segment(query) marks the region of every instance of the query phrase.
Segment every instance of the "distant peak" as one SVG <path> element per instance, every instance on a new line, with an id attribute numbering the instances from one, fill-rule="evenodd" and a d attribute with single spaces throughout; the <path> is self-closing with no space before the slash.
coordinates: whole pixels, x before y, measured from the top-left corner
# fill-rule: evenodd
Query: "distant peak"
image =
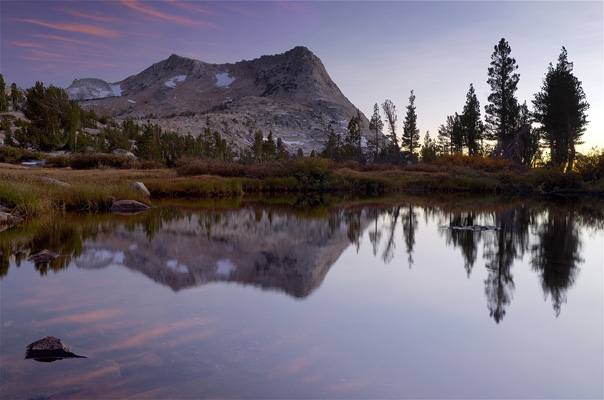
<path id="1" fill-rule="evenodd" d="M 168 58 L 168 60 L 174 61 L 175 60 L 190 60 L 189 58 L 178 55 L 173 53 Z"/>
<path id="2" fill-rule="evenodd" d="M 297 56 L 301 56 L 305 55 L 314 56 L 314 55 L 307 47 L 301 46 L 297 46 L 292 49 L 286 52 L 285 54 L 289 54 Z"/>

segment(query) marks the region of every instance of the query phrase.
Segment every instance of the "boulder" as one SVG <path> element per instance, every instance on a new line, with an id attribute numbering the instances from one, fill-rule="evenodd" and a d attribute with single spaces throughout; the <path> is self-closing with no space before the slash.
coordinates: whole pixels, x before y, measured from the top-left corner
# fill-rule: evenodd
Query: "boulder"
<path id="1" fill-rule="evenodd" d="M 86 358 L 86 357 L 77 355 L 71 352 L 70 351 L 70 347 L 60 339 L 53 336 L 49 336 L 29 344 L 26 348 L 25 359 L 30 359 L 32 358 L 37 361 L 50 362 L 63 359 L 64 358 Z"/>
<path id="2" fill-rule="evenodd" d="M 144 184 L 145 183 L 139 182 L 134 182 L 131 186 L 135 191 L 139 192 L 144 195 L 148 197 L 150 196 L 150 192 L 149 191 Z"/>
<path id="3" fill-rule="evenodd" d="M 41 263 L 48 262 L 60 256 L 59 255 L 59 254 L 53 252 L 46 249 L 40 252 L 30 256 L 27 260 L 36 263 Z"/>
<path id="4" fill-rule="evenodd" d="M 1 207 L 0 212 L 0 232 L 3 231 L 20 223 L 23 222 L 23 218 L 19 216 L 3 211 L 7 209 Z"/>
<path id="5" fill-rule="evenodd" d="M 57 186 L 68 187 L 72 186 L 68 183 L 64 182 L 53 179 L 51 178 L 42 177 L 38 178 L 38 181 L 49 184 L 55 185 Z"/>
<path id="6" fill-rule="evenodd" d="M 131 215 L 139 213 L 150 209 L 150 207 L 140 202 L 133 200 L 119 200 L 114 202 L 110 209 L 113 213 L 121 215 Z"/>
<path id="7" fill-rule="evenodd" d="M 123 149 L 116 149 L 111 153 L 118 155 L 125 155 L 134 159 L 136 159 L 136 157 L 133 153 Z"/>

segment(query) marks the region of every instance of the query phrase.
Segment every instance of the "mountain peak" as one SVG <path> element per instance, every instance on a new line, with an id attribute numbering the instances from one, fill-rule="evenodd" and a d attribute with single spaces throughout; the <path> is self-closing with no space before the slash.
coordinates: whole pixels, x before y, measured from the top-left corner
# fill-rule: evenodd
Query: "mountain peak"
<path id="1" fill-rule="evenodd" d="M 223 64 L 211 64 L 173 54 L 140 72 L 121 81 L 110 84 L 100 81 L 75 82 L 68 90 L 71 97 L 80 100 L 95 100 L 81 104 L 84 108 L 93 110 L 100 115 L 108 115 L 117 118 L 154 118 L 164 129 L 195 135 L 199 133 L 199 127 L 209 117 L 219 130 L 229 137 L 237 147 L 247 147 L 253 140 L 254 135 L 259 129 L 266 134 L 269 130 L 295 151 L 300 148 L 307 152 L 320 150 L 324 141 L 326 127 L 330 124 L 337 133 L 345 134 L 347 123 L 356 113 L 357 109 L 342 93 L 330 77 L 320 59 L 304 46 L 299 46 L 280 54 L 262 56 L 254 60 Z M 368 121 L 363 119 L 364 126 L 368 126 Z"/>

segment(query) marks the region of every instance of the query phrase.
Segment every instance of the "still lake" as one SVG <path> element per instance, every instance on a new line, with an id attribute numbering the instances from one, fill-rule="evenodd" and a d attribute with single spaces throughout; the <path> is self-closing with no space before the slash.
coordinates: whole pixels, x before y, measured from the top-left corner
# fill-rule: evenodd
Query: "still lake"
<path id="1" fill-rule="evenodd" d="M 44 217 L 0 233 L 1 342 L 0 391 L 1 398 L 109 398 L 603 398 L 604 354 L 603 333 L 604 203 L 598 199 L 560 203 L 504 198 L 418 196 L 363 200 L 273 198 L 192 203 L 167 203 L 137 216 L 67 215 L 56 218 Z M 76 354 L 88 357 L 39 362 L 24 358 L 26 345 L 49 335 L 63 339 Z M 46 248 L 61 255 L 47 264 L 27 262 L 27 257 Z M 450 229 L 480 225 L 484 230 Z"/>

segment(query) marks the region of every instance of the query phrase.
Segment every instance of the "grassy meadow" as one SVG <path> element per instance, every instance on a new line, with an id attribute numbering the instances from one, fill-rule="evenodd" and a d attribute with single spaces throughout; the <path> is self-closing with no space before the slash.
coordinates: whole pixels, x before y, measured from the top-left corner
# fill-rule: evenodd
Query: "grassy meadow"
<path id="1" fill-rule="evenodd" d="M 321 158 L 302 158 L 271 161 L 249 165 L 192 159 L 181 160 L 174 168 L 159 168 L 155 165 L 143 164 L 121 164 L 114 160 L 108 166 L 97 161 L 84 162 L 80 157 L 69 167 L 48 166 L 31 168 L 8 164 L 0 164 L 0 204 L 15 213 L 26 216 L 38 216 L 46 213 L 70 211 L 90 213 L 106 212 L 114 199 L 133 199 L 151 205 L 158 199 L 185 198 L 234 198 L 253 195 L 348 194 L 356 196 L 370 196 L 406 192 L 468 193 L 514 195 L 538 197 L 604 196 L 604 181 L 602 163 L 573 173 L 564 173 L 557 169 L 537 169 L 519 168 L 504 160 L 454 155 L 440 158 L 431 164 L 421 163 L 402 168 L 384 164 L 335 163 Z M 152 195 L 148 198 L 131 188 L 131 183 L 143 181 Z M 71 186 L 60 186 L 41 182 L 40 178 L 56 179 Z"/>

